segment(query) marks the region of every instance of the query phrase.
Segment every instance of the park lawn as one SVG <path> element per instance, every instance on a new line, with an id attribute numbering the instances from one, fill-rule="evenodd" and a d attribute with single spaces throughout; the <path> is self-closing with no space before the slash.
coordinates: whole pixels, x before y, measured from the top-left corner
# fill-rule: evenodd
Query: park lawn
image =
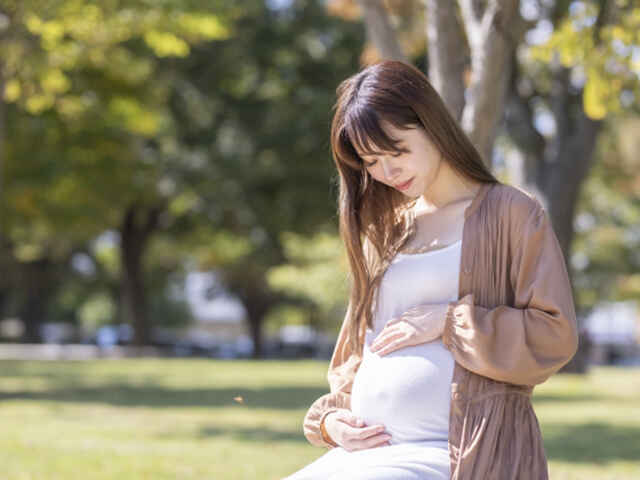
<path id="1" fill-rule="evenodd" d="M 327 450 L 309 445 L 302 434 L 302 419 L 311 402 L 327 391 L 326 372 L 328 363 L 310 360 L 292 361 L 239 361 L 195 359 L 114 359 L 80 362 L 0 361 L 0 428 L 0 480 L 153 479 L 281 479 L 322 455 Z M 552 480 L 628 480 L 640 478 L 640 370 L 596 367 L 586 376 L 559 374 L 535 389 L 533 399 L 543 433 Z"/>

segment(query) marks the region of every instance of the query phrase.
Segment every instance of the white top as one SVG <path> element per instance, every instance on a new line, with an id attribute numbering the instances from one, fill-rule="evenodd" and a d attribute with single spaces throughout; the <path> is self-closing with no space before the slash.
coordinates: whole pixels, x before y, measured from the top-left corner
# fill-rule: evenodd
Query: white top
<path id="1" fill-rule="evenodd" d="M 450 404 L 450 392 L 454 363 L 452 353 L 443 345 L 441 337 L 434 341 L 399 349 L 382 356 L 371 352 L 369 346 L 388 320 L 398 316 L 411 307 L 426 303 L 446 303 L 457 299 L 461 248 L 461 240 L 440 249 L 414 254 L 398 254 L 392 261 L 381 281 L 373 331 L 367 327 L 362 362 L 356 374 L 352 389 L 351 408 L 354 413 L 364 419 L 367 425 L 381 423 L 392 436 L 390 443 L 425 442 L 447 448 Z"/>
<path id="2" fill-rule="evenodd" d="M 391 435 L 391 445 L 351 451 L 340 446 L 330 449 L 314 461 L 282 480 L 342 480 L 346 478 L 357 480 L 448 480 L 450 476 L 450 458 L 448 448 L 448 432 L 450 401 L 450 388 L 455 360 L 440 339 L 431 342 L 403 348 L 380 357 L 369 350 L 369 345 L 388 320 L 421 303 L 442 303 L 457 299 L 461 246 L 460 241 L 441 249 L 415 254 L 397 254 L 382 278 L 374 321 L 374 331 L 367 329 L 362 361 L 354 379 L 351 398 L 351 411 L 363 418 L 366 425 L 383 424 Z"/>

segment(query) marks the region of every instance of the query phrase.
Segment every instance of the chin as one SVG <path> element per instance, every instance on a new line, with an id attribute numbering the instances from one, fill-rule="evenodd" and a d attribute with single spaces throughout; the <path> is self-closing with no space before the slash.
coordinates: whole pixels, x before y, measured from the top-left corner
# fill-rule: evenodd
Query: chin
<path id="1" fill-rule="evenodd" d="M 407 196 L 413 198 L 417 198 L 421 196 L 420 190 L 416 185 L 412 185 L 411 191 L 407 192 L 402 192 Z M 414 183 L 416 183 L 415 180 Z"/>

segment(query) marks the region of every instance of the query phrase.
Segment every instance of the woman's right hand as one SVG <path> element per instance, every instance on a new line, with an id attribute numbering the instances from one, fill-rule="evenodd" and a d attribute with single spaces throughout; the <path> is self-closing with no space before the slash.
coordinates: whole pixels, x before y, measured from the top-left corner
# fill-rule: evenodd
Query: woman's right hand
<path id="1" fill-rule="evenodd" d="M 379 424 L 365 426 L 364 422 L 359 420 L 349 409 L 340 409 L 330 413 L 324 418 L 324 426 L 326 431 L 334 442 L 349 451 L 361 450 L 386 445 L 390 445 L 389 440 L 392 435 L 385 433 L 385 425 Z"/>

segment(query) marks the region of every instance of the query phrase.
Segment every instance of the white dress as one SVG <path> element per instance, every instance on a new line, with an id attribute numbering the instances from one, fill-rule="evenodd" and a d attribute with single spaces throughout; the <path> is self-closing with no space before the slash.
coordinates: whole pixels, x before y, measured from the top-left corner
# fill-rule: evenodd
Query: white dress
<path id="1" fill-rule="evenodd" d="M 390 445 L 349 452 L 341 447 L 332 448 L 313 462 L 282 480 L 336 480 L 346 478 L 354 480 L 447 480 L 451 477 L 448 447 L 448 433 L 451 387 L 454 365 L 453 357 L 440 338 L 434 341 L 399 349 L 382 356 L 370 351 L 369 347 L 386 322 L 416 305 L 426 303 L 447 303 L 458 298 L 458 285 L 461 249 L 461 240 L 442 248 L 421 253 L 407 254 L 399 253 L 391 262 L 381 281 L 373 331 L 367 327 L 362 361 L 354 379 L 351 398 L 351 411 L 365 420 L 365 425 L 383 424 L 391 435 Z"/>

